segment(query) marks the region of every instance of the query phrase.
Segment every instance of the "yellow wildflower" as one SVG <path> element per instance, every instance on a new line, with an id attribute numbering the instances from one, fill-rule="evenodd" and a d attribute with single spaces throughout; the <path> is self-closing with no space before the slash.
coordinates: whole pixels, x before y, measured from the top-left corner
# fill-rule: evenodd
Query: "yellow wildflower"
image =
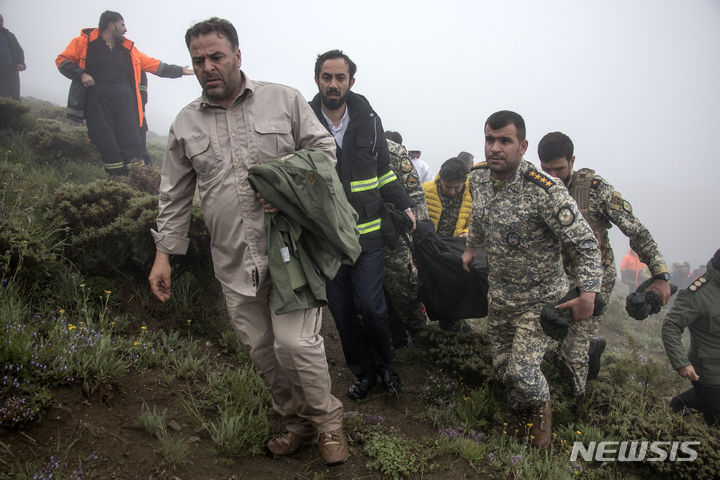
<path id="1" fill-rule="evenodd" d="M 63 315 L 65 312 L 65 310 L 63 309 L 61 309 L 57 312 L 61 315 Z"/>
<path id="2" fill-rule="evenodd" d="M 577 435 L 582 435 L 582 432 L 578 430 L 576 432 Z"/>
<path id="3" fill-rule="evenodd" d="M 143 330 L 147 330 L 147 327 L 145 326 L 141 326 L 140 329 Z"/>
<path id="4" fill-rule="evenodd" d="M 133 344 L 133 346 L 138 346 L 139 344 L 139 342 L 138 341 L 134 341 Z"/>
<path id="5" fill-rule="evenodd" d="M 104 293 L 107 295 L 111 294 L 111 291 L 109 290 L 104 290 Z"/>
<path id="6" fill-rule="evenodd" d="M 68 330 L 71 331 L 77 328 L 76 326 L 72 324 L 68 324 Z"/>

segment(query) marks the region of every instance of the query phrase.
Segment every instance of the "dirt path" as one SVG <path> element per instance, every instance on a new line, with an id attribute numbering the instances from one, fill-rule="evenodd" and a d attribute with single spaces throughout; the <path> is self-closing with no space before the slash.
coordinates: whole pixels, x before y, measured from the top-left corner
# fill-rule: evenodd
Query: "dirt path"
<path id="1" fill-rule="evenodd" d="M 186 387 L 182 381 L 166 378 L 159 367 L 142 372 L 134 372 L 123 379 L 122 384 L 110 390 L 87 397 L 83 396 L 80 386 L 63 387 L 54 390 L 56 406 L 48 410 L 40 423 L 15 432 L 0 432 L 0 441 L 18 458 L 38 458 L 41 467 L 47 466 L 51 456 L 66 464 L 66 472 L 81 468 L 83 479 L 139 479 L 144 480 L 167 479 L 305 479 L 326 478 L 379 479 L 384 477 L 370 466 L 371 459 L 363 455 L 358 445 L 351 443 L 351 456 L 346 464 L 328 469 L 320 461 L 315 447 L 307 447 L 291 458 L 273 459 L 266 456 L 247 456 L 231 461 L 220 459 L 207 432 L 193 424 L 186 412 L 181 393 Z M 333 382 L 333 393 L 344 402 L 346 411 L 377 416 L 388 431 L 398 432 L 412 439 L 437 438 L 437 432 L 420 416 L 427 407 L 420 392 L 428 373 L 417 359 L 419 354 L 410 350 L 400 351 L 397 356 L 398 369 L 406 389 L 399 395 L 385 393 L 378 386 L 364 401 L 354 402 L 348 399 L 345 392 L 353 377 L 345 367 L 337 332 L 332 321 L 326 319 L 322 330 Z M 157 452 L 158 441 L 136 425 L 143 402 L 159 411 L 167 409 L 167 419 L 177 434 L 186 439 L 190 445 L 187 461 L 176 467 L 167 467 Z M 464 460 L 442 456 L 434 462 L 438 465 L 422 478 L 436 479 L 479 477 Z M 282 428 L 274 417 L 274 430 Z M 209 354 L 220 355 L 211 348 Z"/>

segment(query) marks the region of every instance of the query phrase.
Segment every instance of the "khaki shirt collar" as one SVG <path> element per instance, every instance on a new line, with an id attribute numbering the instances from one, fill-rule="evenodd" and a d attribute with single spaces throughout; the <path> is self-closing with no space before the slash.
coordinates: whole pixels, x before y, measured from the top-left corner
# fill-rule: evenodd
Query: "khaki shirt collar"
<path id="1" fill-rule="evenodd" d="M 256 87 L 256 83 L 245 74 L 241 71 L 241 76 L 243 83 L 243 87 L 240 93 L 236 96 L 231 104 L 231 106 L 242 100 L 246 94 L 251 95 L 254 91 Z M 201 95 L 201 106 L 204 108 L 226 108 L 222 106 L 209 100 L 204 91 L 203 91 Z"/>

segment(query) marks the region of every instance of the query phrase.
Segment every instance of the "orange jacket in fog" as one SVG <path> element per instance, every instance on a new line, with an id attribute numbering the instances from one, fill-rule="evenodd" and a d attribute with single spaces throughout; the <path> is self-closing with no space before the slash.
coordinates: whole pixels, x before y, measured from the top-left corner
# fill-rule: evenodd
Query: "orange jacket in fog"
<path id="1" fill-rule="evenodd" d="M 72 80 L 68 101 L 68 115 L 81 120 L 84 116 L 85 91 L 80 81 L 82 73 L 84 73 L 88 44 L 99 37 L 100 33 L 99 28 L 88 28 L 82 30 L 81 35 L 72 39 L 63 52 L 58 55 L 55 62 L 61 73 Z M 141 81 L 141 72 L 146 71 L 162 77 L 175 78 L 182 76 L 182 66 L 166 64 L 157 59 L 147 56 L 136 48 L 131 40 L 124 38 L 121 45 L 129 51 L 134 75 L 134 88 L 136 95 L 139 127 L 143 125 L 143 110 L 139 86 Z"/>

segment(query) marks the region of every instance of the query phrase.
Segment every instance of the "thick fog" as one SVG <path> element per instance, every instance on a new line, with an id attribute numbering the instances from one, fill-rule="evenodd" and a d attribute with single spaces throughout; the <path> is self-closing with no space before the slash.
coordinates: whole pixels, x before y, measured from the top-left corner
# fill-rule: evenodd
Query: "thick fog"
<path id="1" fill-rule="evenodd" d="M 351 2 L 287 1 L 246 2 L 218 0 L 214 2 L 160 1 L 1 0 L 0 13 L 25 50 L 27 71 L 21 73 L 21 94 L 64 104 L 70 82 L 57 71 L 54 59 L 83 27 L 96 27 L 100 13 L 108 8 L 124 15 L 129 37 L 142 52 L 171 64 L 190 64 L 183 33 L 194 22 L 218 15 L 233 22 L 239 33 L 244 70 L 250 77 L 298 87 L 309 100 L 316 93 L 312 70 L 316 55 L 333 48 L 343 49 L 359 66 L 353 90 L 366 96 L 382 118 L 385 128 L 400 131 L 408 148 L 423 150 L 422 158 L 437 170 L 443 161 L 463 150 L 471 151 L 479 161 L 483 156 L 483 123 L 488 115 L 503 108 L 516 111 L 525 117 L 530 145 L 526 158 L 537 164 L 536 142 L 548 131 L 562 130 L 575 141 L 576 167 L 590 167 L 616 187 L 632 204 L 636 213 L 656 238 L 668 264 L 680 259 L 690 261 L 693 267 L 705 262 L 720 245 L 718 188 L 720 178 L 715 140 L 720 136 L 720 52 L 720 3 L 716 0 L 488 1 L 373 1 Z M 150 129 L 164 136 L 178 110 L 200 94 L 194 76 L 175 80 L 150 77 L 148 112 Z M 627 238 L 614 227 L 611 237 L 619 261 L 628 248 Z"/>

